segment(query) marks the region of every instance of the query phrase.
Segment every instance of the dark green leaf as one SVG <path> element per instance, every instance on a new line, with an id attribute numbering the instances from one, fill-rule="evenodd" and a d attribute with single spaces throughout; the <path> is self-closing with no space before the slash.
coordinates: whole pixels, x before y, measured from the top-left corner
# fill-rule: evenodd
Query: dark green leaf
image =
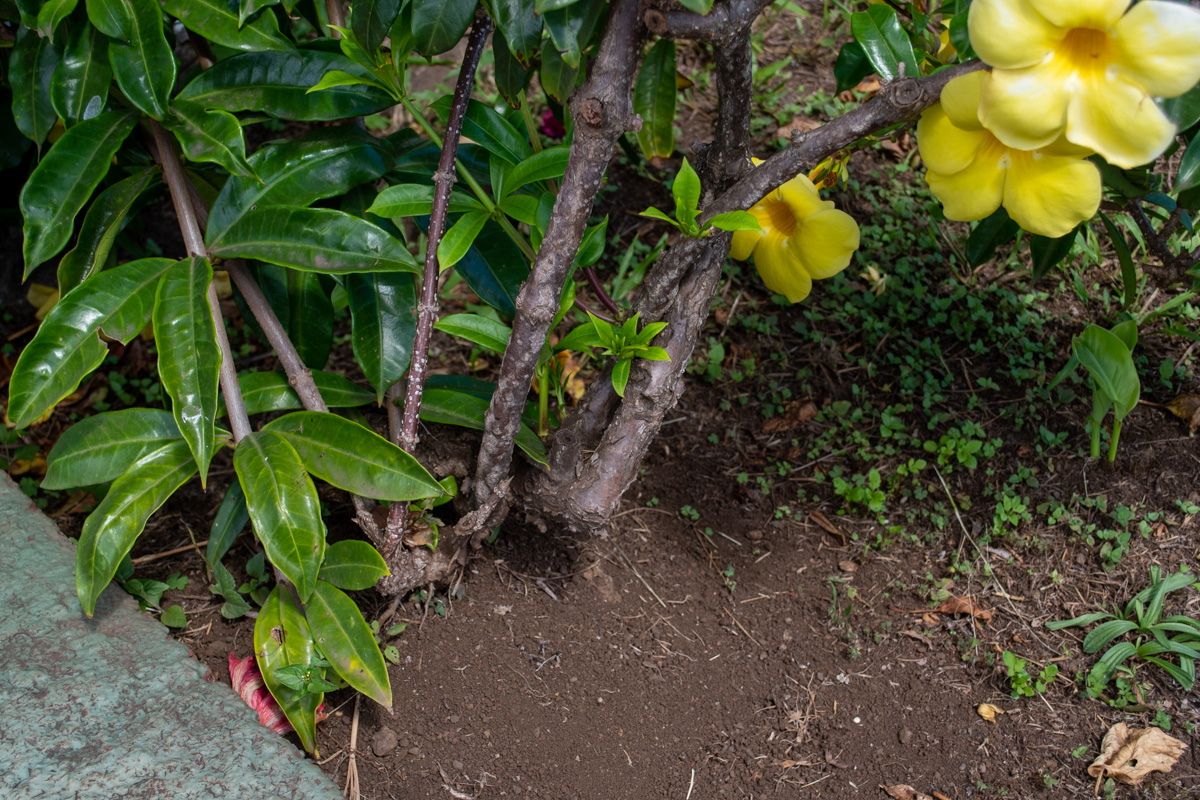
<path id="1" fill-rule="evenodd" d="M 115 573 L 118 566 L 131 549 L 149 517 L 195 472 L 195 464 L 185 441 L 175 441 L 145 455 L 133 464 L 126 473 L 114 481 L 105 497 L 84 523 L 76 552 L 76 587 L 81 606 L 89 617 L 94 613 L 96 601 Z"/>
<path id="2" fill-rule="evenodd" d="M 1123 288 L 1123 306 L 1128 310 L 1136 299 L 1137 289 L 1137 274 L 1129 248 L 1125 238 L 1109 217 L 1102 212 L 1098 212 L 1107 230 L 1121 269 Z"/>
<path id="3" fill-rule="evenodd" d="M 34 338 L 22 352 L 11 377 L 8 416 L 18 428 L 26 426 L 77 388 L 81 380 L 102 362 L 108 351 L 99 334 L 101 330 L 110 338 L 128 342 L 150 322 L 156 286 L 161 276 L 174 262 L 168 259 L 145 259 L 126 264 L 93 276 L 60 300 L 43 322 Z"/>
<path id="4" fill-rule="evenodd" d="M 249 163 L 259 178 L 230 177 L 211 209 L 206 235 L 208 246 L 216 245 L 232 223 L 252 207 L 282 204 L 306 206 L 317 200 L 342 194 L 357 185 L 380 178 L 391 165 L 393 154 L 387 142 L 355 127 L 336 127 L 311 131 L 300 139 L 264 147 L 250 157 Z"/>
<path id="5" fill-rule="evenodd" d="M 238 15 L 239 25 L 243 25 L 257 13 L 263 9 L 271 6 L 280 4 L 279 0 L 241 0 L 238 4 Z M 283 4 L 285 9 L 290 13 L 295 5 L 295 0 L 289 0 L 289 2 Z"/>
<path id="6" fill-rule="evenodd" d="M 499 156 L 512 164 L 516 164 L 530 157 L 533 153 L 532 149 L 523 134 L 491 108 L 478 101 L 471 100 L 463 123 L 462 135 L 495 155 Z M 448 115 L 452 97 L 444 96 L 430 106 L 445 120 Z"/>
<path id="7" fill-rule="evenodd" d="M 282 685 L 275 677 L 276 670 L 295 664 L 308 665 L 317 657 L 316 645 L 304 613 L 296 604 L 287 588 L 278 584 L 268 597 L 257 617 L 254 629 L 254 645 L 257 664 L 267 688 L 278 703 L 297 734 L 305 750 L 314 755 L 317 751 L 315 736 L 315 712 L 323 701 L 323 694 L 317 693 L 300 694 Z"/>
<path id="8" fill-rule="evenodd" d="M 900 65 L 904 64 L 904 74 L 913 79 L 921 76 L 911 42 L 900 24 L 894 9 L 885 4 L 870 5 L 865 12 L 854 13 L 851 17 L 851 27 L 855 38 L 861 46 L 880 77 L 886 81 L 894 80 L 901 75 Z"/>
<path id="9" fill-rule="evenodd" d="M 256 111 L 287 119 L 306 121 L 334 120 L 374 113 L 394 105 L 394 99 L 384 91 L 364 86 L 346 86 L 307 94 L 308 90 L 334 69 L 367 78 L 362 68 L 340 53 L 302 48 L 300 55 L 278 52 L 243 53 L 217 62 L 213 67 L 199 74 L 179 95 L 179 99 L 191 100 L 207 108 L 218 108 L 230 111 Z"/>
<path id="10" fill-rule="evenodd" d="M 845 43 L 840 50 L 835 63 L 834 70 L 836 81 L 836 91 L 840 93 L 853 88 L 875 71 L 861 43 L 852 40 Z"/>
<path id="11" fill-rule="evenodd" d="M 959 62 L 965 61 L 975 57 L 975 53 L 970 44 L 969 25 L 969 12 L 965 8 L 953 17 L 949 28 L 950 42 L 957 52 Z"/>
<path id="12" fill-rule="evenodd" d="M 332 274 L 380 271 L 398 271 L 419 272 L 420 268 L 402 243 L 374 224 L 341 211 L 283 206 L 260 206 L 242 216 L 225 232 L 219 242 L 209 248 L 212 255 L 228 258 L 252 258 L 292 268 Z"/>
<path id="13" fill-rule="evenodd" d="M 166 271 L 158 285 L 153 316 L 154 333 L 158 354 L 158 370 L 164 389 L 172 401 L 173 414 L 180 431 L 194 454 L 199 470 L 202 486 L 206 486 L 207 472 L 215 448 L 215 423 L 218 401 L 219 372 L 222 359 L 213 316 L 207 296 L 213 268 L 205 258 L 191 257 L 180 261 Z"/>
<path id="14" fill-rule="evenodd" d="M 1095 385 L 1100 388 L 1108 399 L 1112 401 L 1117 420 L 1123 420 L 1136 405 L 1140 394 L 1140 382 L 1129 349 L 1116 335 L 1096 325 L 1090 325 L 1073 340 L 1073 352 L 1080 363 L 1089 373 Z"/>
<path id="15" fill-rule="evenodd" d="M 1162 107 L 1164 112 L 1178 127 L 1180 131 L 1187 131 L 1200 120 L 1200 85 L 1197 85 L 1182 95 L 1162 101 Z"/>
<path id="16" fill-rule="evenodd" d="M 245 436 L 238 444 L 234 457 L 234 466 L 244 491 L 251 521 L 270 562 L 292 582 L 301 600 L 306 602 L 312 593 L 325 550 L 325 527 L 320 516 L 320 505 L 316 490 L 299 455 L 286 438 L 275 431 L 259 431 Z"/>
<path id="17" fill-rule="evenodd" d="M 531 63 L 532 56 L 541 41 L 542 29 L 542 21 L 536 14 L 533 0 L 494 0 L 493 11 L 497 26 L 503 35 L 506 45 L 504 49 L 507 56 L 513 57 L 512 61 L 518 61 L 527 68 Z M 498 73 L 500 59 L 498 55 L 497 60 Z M 492 46 L 496 49 L 495 39 Z"/>
<path id="18" fill-rule="evenodd" d="M 403 376 L 409 366 L 415 333 L 416 293 L 413 277 L 400 273 L 362 273 L 345 276 L 345 284 L 352 320 L 352 337 L 354 354 L 364 374 L 375 388 L 377 402 L 382 405 L 385 391 Z"/>
<path id="19" fill-rule="evenodd" d="M 1175 192 L 1183 192 L 1200 185 L 1200 133 L 1196 133 L 1192 138 L 1180 162 L 1176 175 Z"/>
<path id="20" fill-rule="evenodd" d="M 607 7 L 607 3 L 596 0 L 579 0 L 568 6 L 543 12 L 543 21 L 552 43 L 567 66 L 576 70 L 580 68 L 580 56 Z M 550 48 L 543 47 L 543 53 Z"/>
<path id="21" fill-rule="evenodd" d="M 566 104 L 575 87 L 578 76 L 578 71 L 565 62 L 558 50 L 552 46 L 543 46 L 540 71 L 540 83 L 547 94 L 560 104 Z"/>
<path id="22" fill-rule="evenodd" d="M 361 496 L 390 501 L 409 501 L 442 495 L 443 491 L 436 481 L 415 458 L 387 440 L 358 424 L 332 413 L 298 411 L 272 421 L 264 429 L 283 435 L 297 452 L 308 472 L 332 485 Z"/>
<path id="23" fill-rule="evenodd" d="M 426 421 L 459 426 L 479 430 L 483 429 L 484 416 L 489 404 L 488 400 L 454 390 L 426 388 L 422 398 L 420 418 Z M 528 425 L 522 424 L 516 437 L 516 445 L 538 464 L 546 465 L 545 446 Z"/>
<path id="24" fill-rule="evenodd" d="M 361 46 L 369 53 L 374 53 L 388 35 L 389 31 L 400 12 L 401 0 L 357 0 L 352 6 L 351 27 Z"/>
<path id="25" fill-rule="evenodd" d="M 177 100 L 171 104 L 172 117 L 166 121 L 166 126 L 176 135 L 188 160 L 194 162 L 205 162 L 218 164 L 233 174 L 255 179 L 254 172 L 246 160 L 243 133 L 239 121 L 230 113 L 222 110 L 208 111 L 201 106 L 187 101 Z"/>
<path id="26" fill-rule="evenodd" d="M 254 276 L 281 324 L 305 365 L 311 369 L 320 369 L 325 366 L 332 348 L 334 311 L 325 282 L 330 280 L 312 272 L 303 272 L 269 264 L 258 264 L 253 269 Z"/>
<path id="27" fill-rule="evenodd" d="M 1130 657 L 1136 654 L 1136 647 L 1130 642 L 1119 642 L 1109 649 L 1093 667 L 1088 676 L 1087 680 L 1088 694 L 1095 698 L 1102 694 L 1110 679 L 1120 665 Z"/>
<path id="28" fill-rule="evenodd" d="M 169 97 L 173 89 L 176 75 L 176 62 L 164 35 L 162 12 L 156 0 L 88 0 L 88 11 L 94 25 L 113 38 L 109 45 L 109 57 L 115 79 L 123 94 L 134 106 L 157 120 L 162 120 L 167 114 Z M 104 29 L 92 11 L 94 5 L 107 6 L 109 18 L 121 20 L 122 28 L 116 34 Z"/>
<path id="29" fill-rule="evenodd" d="M 353 600 L 330 583 L 318 581 L 314 592 L 307 605 L 306 613 L 313 635 L 320 644 L 321 650 L 339 676 L 351 686 L 391 711 L 392 692 L 385 662 L 370 628 Z"/>
<path id="30" fill-rule="evenodd" d="M 388 187 L 379 193 L 367 212 L 384 217 L 400 217 L 430 215 L 435 187 L 431 185 L 409 184 L 400 184 Z M 457 213 L 481 210 L 482 207 L 475 198 L 452 189 L 448 209 L 449 213 Z"/>
<path id="31" fill-rule="evenodd" d="M 420 0 L 413 5 L 412 29 L 415 49 L 422 55 L 431 56 L 450 50 L 464 34 L 471 22 L 477 4 L 476 0 Z"/>
<path id="32" fill-rule="evenodd" d="M 1034 234 L 1030 236 L 1030 249 L 1032 264 L 1032 272 L 1035 280 L 1039 280 L 1068 256 L 1075 241 L 1079 228 L 1064 236 L 1056 238 L 1050 238 Z"/>
<path id="33" fill-rule="evenodd" d="M 542 14 L 545 12 L 565 8 L 579 1 L 580 0 L 535 0 L 535 9 L 538 14 Z"/>
<path id="34" fill-rule="evenodd" d="M 210 569 L 220 563 L 249 521 L 249 514 L 244 493 L 239 482 L 234 480 L 227 489 L 215 516 L 209 534 L 205 557 Z"/>
<path id="35" fill-rule="evenodd" d="M 524 65 L 513 56 L 503 36 L 493 38 L 494 75 L 498 90 L 510 107 L 518 110 L 525 101 L 525 95 L 529 87 L 532 73 L 532 67 Z M 540 25 L 538 34 L 540 38 Z"/>
<path id="36" fill-rule="evenodd" d="M 13 93 L 12 111 L 18 129 L 27 137 L 40 146 L 57 120 L 51 97 L 52 78 L 61 58 L 61 46 L 57 47 L 47 38 L 39 35 L 34 31 L 22 26 L 18 32 L 9 62 L 9 80 Z"/>
<path id="37" fill-rule="evenodd" d="M 298 397 L 290 386 L 285 373 L 273 371 L 239 373 L 238 381 L 249 415 L 299 409 L 303 407 Z M 319 371 L 312 371 L 312 378 L 328 407 L 332 408 L 361 406 L 371 402 L 374 398 L 371 393 L 357 386 L 343 376 Z"/>
<path id="38" fill-rule="evenodd" d="M 58 270 L 59 289 L 65 295 L 87 278 L 102 268 L 133 204 L 146 188 L 157 170 L 150 168 L 117 182 L 97 196 L 85 216 L 75 247 L 60 259 Z"/>
<path id="39" fill-rule="evenodd" d="M 484 226 L 482 232 L 475 240 L 474 245 L 456 265 L 456 269 L 472 291 L 486 303 L 496 309 L 504 316 L 515 316 L 515 300 L 521 285 L 529 275 L 529 265 L 520 250 L 495 222 L 489 220 Z M 423 227 L 428 223 L 419 223 Z"/>
<path id="40" fill-rule="evenodd" d="M 341 589 L 351 591 L 360 591 L 372 588 L 380 578 L 390 573 L 383 558 L 371 544 L 358 540 L 344 540 L 331 544 L 327 549 L 325 559 L 319 574 L 319 580 L 325 581 Z"/>
<path id="41" fill-rule="evenodd" d="M 62 434 L 48 455 L 46 475 L 41 485 L 44 490 L 61 490 L 110 482 L 124 474 L 132 464 L 145 455 L 181 438 L 177 425 L 169 412 L 155 409 L 134 408 L 100 413 L 84 418 Z"/>
<path id="42" fill-rule="evenodd" d="M 676 98 L 678 93 L 676 81 L 676 55 L 674 41 L 660 38 L 648 53 L 638 74 L 634 94 L 634 111 L 642 117 L 642 128 L 636 135 L 643 154 L 648 159 L 669 157 L 674 151 L 674 119 L 676 111 Z"/>
<path id="43" fill-rule="evenodd" d="M 108 59 L 108 39 L 91 25 L 85 15 L 72 23 L 72 29 L 62 59 L 55 72 L 51 86 L 51 99 L 55 111 L 68 127 L 101 114 L 107 100 L 112 74 Z"/>
<path id="44" fill-rule="evenodd" d="M 269 13 L 261 14 L 251 22 L 243 24 L 234 6 L 224 0 L 159 0 L 166 12 L 180 20 L 188 28 L 215 43 L 238 51 L 281 51 L 295 53 L 296 47 L 280 32 L 276 15 Z"/>
<path id="45" fill-rule="evenodd" d="M 1045 624 L 1047 630 L 1055 631 L 1069 627 L 1082 626 L 1103 620 L 1112 618 L 1112 615 L 1104 612 L 1095 612 L 1071 619 L 1052 621 Z"/>
<path id="46" fill-rule="evenodd" d="M 37 30 L 39 34 L 51 40 L 59 23 L 74 12 L 79 0 L 45 0 L 37 15 Z"/>
<path id="47" fill-rule="evenodd" d="M 26 279 L 36 266 L 60 252 L 71 236 L 74 219 L 110 167 L 112 158 L 132 129 L 139 115 L 133 111 L 105 113 L 69 128 L 43 158 L 26 183 L 20 195 L 20 206 L 24 219 L 24 254 Z"/>
<path id="48" fill-rule="evenodd" d="M 966 246 L 966 254 L 969 264 L 973 267 L 982 265 L 993 257 L 997 248 L 1014 238 L 1020 227 L 1009 218 L 1006 211 L 1002 208 L 980 221 L 969 237 Z"/>

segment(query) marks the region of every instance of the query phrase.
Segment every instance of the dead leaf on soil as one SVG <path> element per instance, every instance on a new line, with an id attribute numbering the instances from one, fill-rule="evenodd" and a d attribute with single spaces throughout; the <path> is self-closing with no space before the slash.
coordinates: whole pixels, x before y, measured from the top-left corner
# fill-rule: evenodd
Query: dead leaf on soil
<path id="1" fill-rule="evenodd" d="M 1200 427 L 1200 394 L 1186 393 L 1179 395 L 1164 405 L 1174 415 L 1188 423 L 1190 432 L 1194 434 Z"/>
<path id="2" fill-rule="evenodd" d="M 809 516 L 819 527 L 839 538 L 844 546 L 847 542 L 847 537 L 836 527 L 819 511 L 811 511 Z"/>
<path id="3" fill-rule="evenodd" d="M 887 794 L 896 800 L 934 800 L 931 796 L 917 791 L 913 787 L 903 784 L 888 786 L 880 785 L 880 788 L 884 790 Z"/>
<path id="4" fill-rule="evenodd" d="M 1125 723 L 1118 723 L 1108 730 L 1102 742 L 1101 753 L 1088 768 L 1089 775 L 1098 778 L 1106 775 L 1121 783 L 1138 786 L 1151 772 L 1158 771 L 1169 773 L 1187 746 L 1154 726 L 1130 732 Z"/>
<path id="5" fill-rule="evenodd" d="M 855 562 L 847 560 L 840 561 L 838 565 L 840 570 L 850 573 L 856 573 L 859 567 Z"/>
<path id="6" fill-rule="evenodd" d="M 968 597 L 951 596 L 934 609 L 933 612 L 948 614 L 969 614 L 985 624 L 991 621 L 994 615 L 994 611 L 981 608 L 972 600 Z"/>
<path id="7" fill-rule="evenodd" d="M 977 708 L 977 712 L 984 720 L 995 723 L 997 714 L 1001 715 L 1005 713 L 1003 709 L 993 704 L 987 703 L 982 703 Z"/>
<path id="8" fill-rule="evenodd" d="M 841 755 L 840 751 L 836 756 L 829 751 L 825 751 L 825 762 L 829 765 L 842 769 L 847 769 L 851 767 L 851 765 L 847 763 L 841 762 L 837 759 Z"/>
<path id="9" fill-rule="evenodd" d="M 791 404 L 784 415 L 768 419 L 763 425 L 763 432 L 768 433 L 773 433 L 789 431 L 799 427 L 814 419 L 818 411 L 816 406 L 811 399 L 805 399 Z"/>

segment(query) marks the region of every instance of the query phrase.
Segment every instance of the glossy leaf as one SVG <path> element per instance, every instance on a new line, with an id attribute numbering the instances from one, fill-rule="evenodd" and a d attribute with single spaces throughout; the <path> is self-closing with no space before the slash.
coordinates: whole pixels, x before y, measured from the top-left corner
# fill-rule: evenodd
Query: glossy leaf
<path id="1" fill-rule="evenodd" d="M 209 534 L 205 557 L 210 568 L 221 561 L 249 521 L 249 515 L 244 492 L 239 482 L 234 480 L 227 489 L 215 516 Z"/>
<path id="2" fill-rule="evenodd" d="M 1175 192 L 1183 192 L 1200 185 L 1200 133 L 1194 135 L 1181 160 L 1176 176 Z"/>
<path id="3" fill-rule="evenodd" d="M 26 279 L 36 266 L 60 252 L 71 236 L 74 219 L 109 169 L 113 157 L 134 126 L 138 115 L 133 110 L 105 113 L 69 128 L 39 163 L 21 191 L 20 206 L 24 219 L 24 253 Z"/>
<path id="4" fill-rule="evenodd" d="M 164 10 L 181 21 L 190 30 L 217 44 L 239 51 L 272 51 L 296 52 L 295 46 L 280 32 L 276 15 L 269 13 L 261 14 L 248 23 L 242 23 L 234 6 L 223 0 L 160 0 Z"/>
<path id="5" fill-rule="evenodd" d="M 170 412 L 155 409 L 133 408 L 96 414 L 84 418 L 65 431 L 48 454 L 46 474 L 41 485 L 44 490 L 61 490 L 110 482 L 124 474 L 132 464 L 145 455 L 182 438 Z"/>
<path id="6" fill-rule="evenodd" d="M 542 14 L 545 12 L 565 8 L 581 0 L 535 0 L 535 8 L 538 14 Z"/>
<path id="7" fill-rule="evenodd" d="M 372 588 L 380 579 L 390 573 L 383 558 L 371 544 L 360 540 L 344 540 L 329 545 L 326 552 L 325 560 L 318 577 L 338 588 L 349 591 L 360 591 Z"/>
<path id="8" fill-rule="evenodd" d="M 1077 235 L 1078 230 L 1074 230 L 1064 236 L 1056 238 L 1049 238 L 1034 234 L 1030 236 L 1030 250 L 1032 265 L 1032 272 L 1035 280 L 1043 277 L 1069 255 Z"/>
<path id="9" fill-rule="evenodd" d="M 61 60 L 55 71 L 50 91 L 54 110 L 68 127 L 96 116 L 102 111 L 107 100 L 112 74 L 108 59 L 108 39 L 91 25 L 85 16 L 72 23 L 72 29 Z"/>
<path id="10" fill-rule="evenodd" d="M 370 627 L 366 623 L 356 603 L 338 588 L 324 581 L 318 581 L 316 588 L 306 607 L 306 615 L 314 638 L 335 672 L 351 686 L 391 711 L 392 693 L 386 665 Z"/>
<path id="11" fill-rule="evenodd" d="M 866 11 L 851 14 L 851 26 L 854 37 L 863 48 L 875 71 L 885 81 L 893 80 L 900 76 L 903 63 L 905 76 L 912 78 L 921 77 L 911 41 L 901 26 L 894 9 L 885 4 L 870 5 Z"/>
<path id="12" fill-rule="evenodd" d="M 58 269 L 58 281 L 60 290 L 64 295 L 102 268 L 112 250 L 117 235 L 120 231 L 133 204 L 150 183 L 156 172 L 155 168 L 150 168 L 115 183 L 97 196 L 85 216 L 74 248 L 62 257 Z"/>
<path id="13" fill-rule="evenodd" d="M 391 218 L 427 215 L 431 213 L 434 190 L 433 185 L 407 184 L 399 184 L 385 189 L 378 195 L 367 211 L 378 216 Z M 476 199 L 459 191 L 452 189 L 448 207 L 449 213 L 455 213 L 481 210 L 483 208 Z"/>
<path id="14" fill-rule="evenodd" d="M 332 280 L 312 272 L 303 272 L 269 264 L 254 264 L 250 269 L 264 295 L 305 365 L 311 369 L 322 369 L 328 360 L 332 348 L 334 312 L 326 283 Z M 242 313 L 252 319 L 248 308 Z M 260 330 L 254 321 L 253 328 Z"/>
<path id="15" fill-rule="evenodd" d="M 434 325 L 435 329 L 457 336 L 499 354 L 503 354 L 508 344 L 512 331 L 507 325 L 490 318 L 479 315 L 463 313 L 448 315 L 438 320 Z"/>
<path id="16" fill-rule="evenodd" d="M 524 98 L 529 86 L 533 68 L 522 64 L 510 51 L 504 37 L 493 37 L 494 77 L 498 90 L 510 107 L 518 110 L 524 102 L 528 102 Z M 538 34 L 540 38 L 540 25 Z"/>
<path id="17" fill-rule="evenodd" d="M 578 75 L 578 70 L 567 63 L 556 48 L 552 46 L 543 46 L 541 53 L 541 65 L 539 73 L 540 82 L 543 88 L 549 96 L 559 103 L 565 105 L 575 88 Z"/>
<path id="18" fill-rule="evenodd" d="M 1005 210 L 1001 208 L 979 222 L 968 238 L 965 251 L 969 264 L 974 268 L 990 260 L 995 254 L 997 248 L 1013 239 L 1019 230 L 1019 226 L 1009 218 Z"/>
<path id="19" fill-rule="evenodd" d="M 211 246 L 217 244 L 232 223 L 252 207 L 282 204 L 306 206 L 317 200 L 342 194 L 355 186 L 381 177 L 391 165 L 393 158 L 392 150 L 387 142 L 355 127 L 344 126 L 311 131 L 301 139 L 265 146 L 250 157 L 249 163 L 257 177 L 230 177 L 211 208 L 205 241 Z"/>
<path id="20" fill-rule="evenodd" d="M 358 0 L 352 5 L 351 27 L 361 46 L 369 53 L 374 53 L 388 35 L 390 30 L 400 11 L 401 0 Z"/>
<path id="21" fill-rule="evenodd" d="M 36 29 L 40 35 L 52 41 L 55 30 L 60 22 L 72 14 L 80 0 L 45 0 L 38 12 Z"/>
<path id="22" fill-rule="evenodd" d="M 100 338 L 100 330 L 111 339 L 128 342 L 150 322 L 157 283 L 162 275 L 174 262 L 168 259 L 145 259 L 126 264 L 93 276 L 60 300 L 43 322 L 34 338 L 21 353 L 10 380 L 8 416 L 17 428 L 25 427 L 77 388 L 81 380 L 101 363 L 109 351 Z"/>
<path id="23" fill-rule="evenodd" d="M 134 463 L 125 474 L 115 480 L 104 498 L 84 523 L 76 551 L 76 582 L 77 594 L 84 611 L 89 617 L 94 613 L 96 601 L 103 590 L 111 581 L 120 563 L 130 551 L 149 517 L 188 479 L 195 473 L 195 464 L 185 441 L 176 441 L 148 453 Z"/>
<path id="24" fill-rule="evenodd" d="M 843 44 L 835 62 L 834 71 L 836 82 L 836 91 L 840 93 L 853 88 L 874 72 L 874 68 L 863 47 L 859 42 L 852 40 Z"/>
<path id="25" fill-rule="evenodd" d="M 346 276 L 344 284 L 351 314 L 353 352 L 365 376 L 376 389 L 376 402 L 382 405 L 385 391 L 403 376 L 409 366 L 415 334 L 416 314 L 416 288 L 411 276 L 398 273 L 360 273 Z"/>
<path id="26" fill-rule="evenodd" d="M 676 109 L 677 88 L 676 83 L 676 61 L 675 42 L 661 38 L 649 51 L 638 74 L 634 94 L 634 111 L 642 117 L 642 128 L 636 135 L 643 154 L 648 159 L 669 157 L 674 151 L 674 138 L 673 125 Z"/>
<path id="27" fill-rule="evenodd" d="M 325 527 L 320 516 L 320 505 L 316 490 L 299 456 L 286 438 L 275 431 L 258 431 L 245 436 L 239 443 L 234 455 L 234 466 L 245 495 L 250 518 L 269 561 L 293 583 L 301 600 L 306 601 L 311 596 L 325 549 Z"/>
<path id="28" fill-rule="evenodd" d="M 331 274 L 379 271 L 398 271 L 419 272 L 420 268 L 403 244 L 378 226 L 344 212 L 328 209 L 297 208 L 288 206 L 260 206 L 242 215 L 222 236 L 219 242 L 209 248 L 211 254 L 225 258 L 252 258 L 288 267 Z"/>
<path id="29" fill-rule="evenodd" d="M 439 243 L 437 253 L 440 270 L 444 271 L 454 266 L 463 258 L 478 236 L 489 219 L 488 213 L 484 211 L 473 211 L 461 216 L 447 231 Z"/>
<path id="30" fill-rule="evenodd" d="M 422 55 L 431 56 L 450 50 L 464 34 L 471 22 L 477 4 L 476 0 L 420 0 L 413 4 L 412 27 L 415 49 Z"/>
<path id="31" fill-rule="evenodd" d="M 487 399 L 453 390 L 427 388 L 423 394 L 420 418 L 425 421 L 459 426 L 483 431 L 484 418 L 489 404 Z M 543 465 L 547 464 L 544 444 L 528 426 L 522 423 L 516 438 L 516 445 L 536 463 Z"/>
<path id="32" fill-rule="evenodd" d="M 485 149 L 489 152 L 502 158 L 511 164 L 516 164 L 531 156 L 534 152 L 523 134 L 491 108 L 475 100 L 471 100 L 463 122 L 462 135 Z M 452 98 L 447 95 L 432 104 L 431 108 L 443 118 L 447 118 Z"/>
<path id="33" fill-rule="evenodd" d="M 1123 420 L 1136 405 L 1140 395 L 1140 382 L 1128 347 L 1114 334 L 1096 325 L 1090 325 L 1073 340 L 1073 353 L 1090 375 L 1094 383 L 1112 401 L 1117 420 Z"/>
<path id="34" fill-rule="evenodd" d="M 17 33 L 16 41 L 9 59 L 9 80 L 13 93 L 12 110 L 17 127 L 28 138 L 40 146 L 57 120 L 51 97 L 52 78 L 61 58 L 61 47 L 57 47 L 47 38 L 28 28 L 22 27 Z"/>
<path id="35" fill-rule="evenodd" d="M 164 35 L 162 12 L 156 0 L 88 0 L 88 11 L 94 25 L 112 38 L 109 44 L 109 58 L 115 79 L 123 94 L 134 106 L 155 119 L 161 120 L 166 116 L 169 98 L 174 86 L 176 74 L 176 62 Z M 121 27 L 114 32 L 105 29 L 93 13 L 93 6 L 106 7 L 108 19 L 120 22 Z"/>
<path id="36" fill-rule="evenodd" d="M 530 64 L 532 55 L 540 43 L 543 23 L 536 13 L 534 0 L 494 0 L 493 11 L 497 26 L 502 33 L 506 44 L 505 51 L 527 68 Z"/>
<path id="37" fill-rule="evenodd" d="M 516 315 L 515 300 L 522 284 L 529 275 L 529 265 L 523 254 L 495 222 L 488 221 L 475 241 L 474 245 L 456 265 L 456 269 L 472 291 L 488 304 L 504 315 L 510 317 Z"/>
<path id="38" fill-rule="evenodd" d="M 207 108 L 218 108 L 233 112 L 256 111 L 297 121 L 324 121 L 371 114 L 394 105 L 394 100 L 387 93 L 365 86 L 345 86 L 309 94 L 308 90 L 320 81 L 328 71 L 339 70 L 366 78 L 365 70 L 340 53 L 302 48 L 299 55 L 279 52 L 244 53 L 219 61 L 211 68 L 199 74 L 179 95 L 179 99 L 191 100 Z"/>
<path id="39" fill-rule="evenodd" d="M 516 190 L 533 182 L 556 179 L 564 174 L 571 150 L 567 144 L 547 148 L 538 153 L 532 155 L 509 169 L 505 170 L 505 193 L 510 194 Z"/>
<path id="40" fill-rule="evenodd" d="M 239 373 L 238 380 L 248 414 L 256 414 L 301 409 L 302 405 L 298 396 L 288 383 L 287 376 L 282 372 L 270 371 Z M 314 370 L 312 374 L 313 380 L 329 408 L 356 407 L 369 403 L 374 399 L 371 393 L 354 384 L 343 376 Z"/>
<path id="41" fill-rule="evenodd" d="M 268 597 L 257 617 L 254 629 L 254 644 L 256 660 L 267 689 L 276 700 L 301 741 L 305 750 L 314 755 L 318 753 L 315 736 L 315 714 L 324 697 L 323 693 L 309 693 L 302 695 L 280 683 L 275 676 L 275 670 L 296 664 L 307 665 L 315 661 L 317 652 L 313 637 L 304 613 L 294 600 L 286 587 L 277 584 Z"/>
<path id="42" fill-rule="evenodd" d="M 308 472 L 332 485 L 361 496 L 390 501 L 407 501 L 440 496 L 444 493 L 438 483 L 415 458 L 379 435 L 343 417 L 330 413 L 298 411 L 272 421 L 264 428 L 286 438 L 298 454 Z"/>
<path id="43" fill-rule="evenodd" d="M 171 399 L 174 417 L 198 464 L 202 487 L 206 485 L 208 467 L 215 449 L 215 423 L 218 401 L 219 373 L 222 358 L 214 322 L 207 295 L 213 269 L 205 258 L 191 257 L 180 261 L 165 272 L 157 288 L 153 318 L 153 325 L 158 355 L 158 371 L 165 391 Z"/>
<path id="44" fill-rule="evenodd" d="M 245 157 L 245 145 L 241 126 L 236 117 L 223 110 L 208 111 L 194 103 L 178 100 L 171 103 L 171 116 L 164 122 L 178 139 L 188 160 L 194 162 L 205 162 L 218 164 L 231 173 L 253 178 L 254 174 Z"/>
<path id="45" fill-rule="evenodd" d="M 243 25 L 256 14 L 263 9 L 271 6 L 280 4 L 280 0 L 241 0 L 238 4 L 238 15 L 239 25 Z M 289 0 L 289 2 L 282 4 L 286 11 L 291 12 L 295 5 L 295 0 Z"/>
<path id="46" fill-rule="evenodd" d="M 580 66 L 580 55 L 590 38 L 599 20 L 607 7 L 607 3 L 596 0 L 580 0 L 566 7 L 544 11 L 543 18 L 545 28 L 553 45 L 557 49 L 566 65 L 577 70 Z M 550 48 L 543 47 L 543 52 Z"/>
<path id="47" fill-rule="evenodd" d="M 1186 131 L 1200 121 L 1200 84 L 1181 95 L 1161 101 L 1164 113 L 1178 126 L 1179 131 Z"/>

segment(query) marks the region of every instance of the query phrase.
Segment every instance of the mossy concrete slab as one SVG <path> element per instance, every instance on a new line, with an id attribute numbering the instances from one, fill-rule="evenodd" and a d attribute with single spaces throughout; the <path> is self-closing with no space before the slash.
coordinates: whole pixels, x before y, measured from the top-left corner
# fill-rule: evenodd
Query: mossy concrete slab
<path id="1" fill-rule="evenodd" d="M 193 798 L 232 800 L 339 800 L 338 788 L 288 741 L 260 725 L 255 714 L 226 685 L 205 680 L 206 669 L 155 620 L 140 612 L 136 601 L 112 585 L 99 598 L 94 619 L 85 617 L 75 594 L 73 543 L 5 476 L 0 478 L 0 731 L 0 796 L 6 800 L 109 800 L 189 800 Z"/>

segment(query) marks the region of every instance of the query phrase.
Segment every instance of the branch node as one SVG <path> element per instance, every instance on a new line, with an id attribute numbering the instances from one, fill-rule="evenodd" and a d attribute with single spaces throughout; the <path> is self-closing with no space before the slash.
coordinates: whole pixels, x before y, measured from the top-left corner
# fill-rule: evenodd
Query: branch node
<path id="1" fill-rule="evenodd" d="M 605 110 L 603 101 L 595 97 L 587 97 L 580 105 L 579 118 L 587 124 L 596 128 L 603 128 L 606 118 Z"/>

